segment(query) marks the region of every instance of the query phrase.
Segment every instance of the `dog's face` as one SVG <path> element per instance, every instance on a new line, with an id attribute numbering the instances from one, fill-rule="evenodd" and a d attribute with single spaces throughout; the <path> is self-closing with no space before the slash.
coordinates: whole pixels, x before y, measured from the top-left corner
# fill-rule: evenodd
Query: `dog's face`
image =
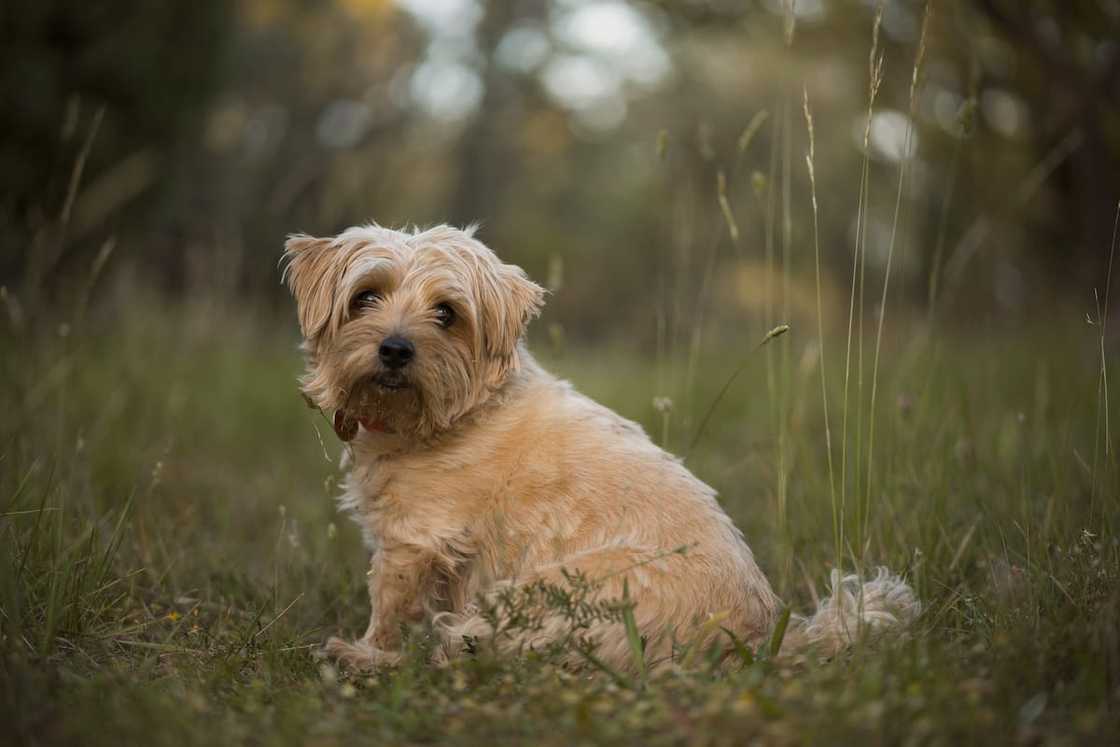
<path id="1" fill-rule="evenodd" d="M 295 298 L 309 366 L 300 384 L 310 401 L 326 413 L 334 412 L 335 431 L 344 441 L 354 437 L 358 426 L 423 438 L 451 427 L 459 418 L 484 402 L 519 365 L 519 341 L 529 320 L 539 311 L 544 292 L 516 266 L 504 264 L 468 231 L 442 226 L 419 233 L 407 233 L 372 226 L 350 229 L 334 238 L 291 237 L 286 244 L 286 277 Z"/>

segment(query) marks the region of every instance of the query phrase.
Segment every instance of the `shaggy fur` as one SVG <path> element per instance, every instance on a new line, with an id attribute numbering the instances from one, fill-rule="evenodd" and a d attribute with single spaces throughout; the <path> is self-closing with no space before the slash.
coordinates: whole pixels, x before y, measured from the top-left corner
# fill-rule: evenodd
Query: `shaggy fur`
<path id="1" fill-rule="evenodd" d="M 354 642 L 331 638 L 325 651 L 352 667 L 369 668 L 398 661 L 402 626 L 432 622 L 454 652 L 464 636 L 485 638 L 491 626 L 477 611 L 476 601 L 516 584 L 567 583 L 566 573 L 581 572 L 598 585 L 601 599 L 628 595 L 650 659 L 666 660 L 672 642 L 721 635 L 720 627 L 755 645 L 770 635 L 780 604 L 740 533 L 717 502 L 714 491 L 690 473 L 681 462 L 652 443 L 640 427 L 587 398 L 540 368 L 520 339 L 543 302 L 543 291 L 517 267 L 503 263 L 468 230 L 442 226 L 421 232 L 400 232 L 373 225 L 353 228 L 334 238 L 292 237 L 287 244 L 287 280 L 296 299 L 308 365 L 301 387 L 311 403 L 333 416 L 338 437 L 350 442 L 349 473 L 341 502 L 361 526 L 372 552 L 369 587 L 373 613 L 366 633 Z M 834 574 L 831 593 L 811 618 L 794 618 L 787 641 L 837 651 L 863 628 L 879 629 L 909 622 L 919 610 L 914 594 L 902 580 L 883 571 L 870 582 Z M 587 631 L 602 661 L 625 670 L 634 664 L 623 624 L 602 619 Z M 390 335 L 412 341 L 416 356 L 400 371 L 387 371 L 379 359 L 378 348 Z M 546 620 L 542 628 L 507 645 L 536 645 L 560 634 L 560 620 Z M 455 321 L 441 325 L 437 305 L 451 308 Z"/>

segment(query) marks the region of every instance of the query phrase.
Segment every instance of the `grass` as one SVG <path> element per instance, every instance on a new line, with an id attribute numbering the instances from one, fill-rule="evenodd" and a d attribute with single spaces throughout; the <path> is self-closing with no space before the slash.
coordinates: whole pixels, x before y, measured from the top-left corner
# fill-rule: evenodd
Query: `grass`
<path id="1" fill-rule="evenodd" d="M 832 661 L 773 661 L 764 652 L 740 651 L 742 667 L 719 672 L 700 654 L 685 668 L 645 672 L 636 680 L 607 672 L 565 670 L 549 652 L 503 659 L 481 652 L 440 669 L 425 664 L 425 637 L 410 638 L 410 655 L 399 669 L 356 678 L 311 655 L 328 634 L 365 628 L 365 557 L 357 528 L 334 510 L 337 444 L 322 417 L 305 408 L 293 382 L 300 368 L 293 323 L 224 304 L 169 305 L 134 295 L 92 306 L 83 320 L 4 330 L 0 339 L 0 718 L 9 739 L 20 744 L 404 743 L 727 743 L 1006 742 L 1100 743 L 1120 736 L 1120 568 L 1115 451 L 1093 468 L 1101 353 L 1098 331 L 1073 311 L 1044 328 L 884 337 L 870 515 L 842 511 L 848 538 L 866 521 L 865 546 L 847 548 L 845 564 L 884 563 L 909 575 L 926 608 L 908 639 L 858 648 Z M 817 361 L 797 327 L 766 347 L 791 360 L 785 444 L 777 444 L 763 350 L 727 390 L 688 466 L 715 486 L 779 592 L 796 610 L 808 607 L 836 557 Z M 653 361 L 621 348 L 551 351 L 546 363 L 683 454 L 712 399 L 766 330 L 719 335 L 732 355 Z M 654 408 L 655 396 L 685 401 L 671 374 L 688 368 L 694 407 Z M 844 361 L 825 376 L 833 402 L 844 395 Z M 784 449 L 787 485 L 775 473 L 779 447 Z"/>

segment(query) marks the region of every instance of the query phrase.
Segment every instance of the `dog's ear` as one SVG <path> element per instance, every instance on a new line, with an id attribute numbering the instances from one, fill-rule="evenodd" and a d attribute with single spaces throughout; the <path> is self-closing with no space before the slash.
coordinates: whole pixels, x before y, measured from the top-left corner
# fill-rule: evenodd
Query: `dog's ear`
<path id="1" fill-rule="evenodd" d="M 480 285 L 483 348 L 488 355 L 504 360 L 516 367 L 516 362 L 512 359 L 516 352 L 516 346 L 531 319 L 538 315 L 544 300 L 544 290 L 529 279 L 520 267 L 497 262 Z"/>
<path id="2" fill-rule="evenodd" d="M 290 236 L 285 245 L 284 259 L 287 263 L 284 276 L 297 304 L 300 327 L 305 338 L 310 339 L 320 334 L 329 322 L 335 300 L 335 290 L 338 279 L 338 253 L 331 239 L 315 238 L 301 234 Z"/>

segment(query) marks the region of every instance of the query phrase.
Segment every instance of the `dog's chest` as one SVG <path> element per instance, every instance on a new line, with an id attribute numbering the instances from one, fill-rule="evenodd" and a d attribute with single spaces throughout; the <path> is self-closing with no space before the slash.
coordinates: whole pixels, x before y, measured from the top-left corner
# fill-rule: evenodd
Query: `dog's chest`
<path id="1" fill-rule="evenodd" d="M 515 574 L 531 558 L 540 558 L 544 547 L 563 542 L 575 532 L 578 521 L 569 510 L 560 510 L 546 497 L 557 494 L 558 471 L 544 457 L 508 459 L 508 451 L 497 457 L 492 451 L 485 454 L 453 452 L 435 459 L 432 455 L 355 465 L 350 482 L 358 519 L 374 545 L 401 543 L 424 548 L 439 556 L 455 555 L 483 576 L 503 577 Z M 544 556 L 556 554 L 547 549 Z"/>

